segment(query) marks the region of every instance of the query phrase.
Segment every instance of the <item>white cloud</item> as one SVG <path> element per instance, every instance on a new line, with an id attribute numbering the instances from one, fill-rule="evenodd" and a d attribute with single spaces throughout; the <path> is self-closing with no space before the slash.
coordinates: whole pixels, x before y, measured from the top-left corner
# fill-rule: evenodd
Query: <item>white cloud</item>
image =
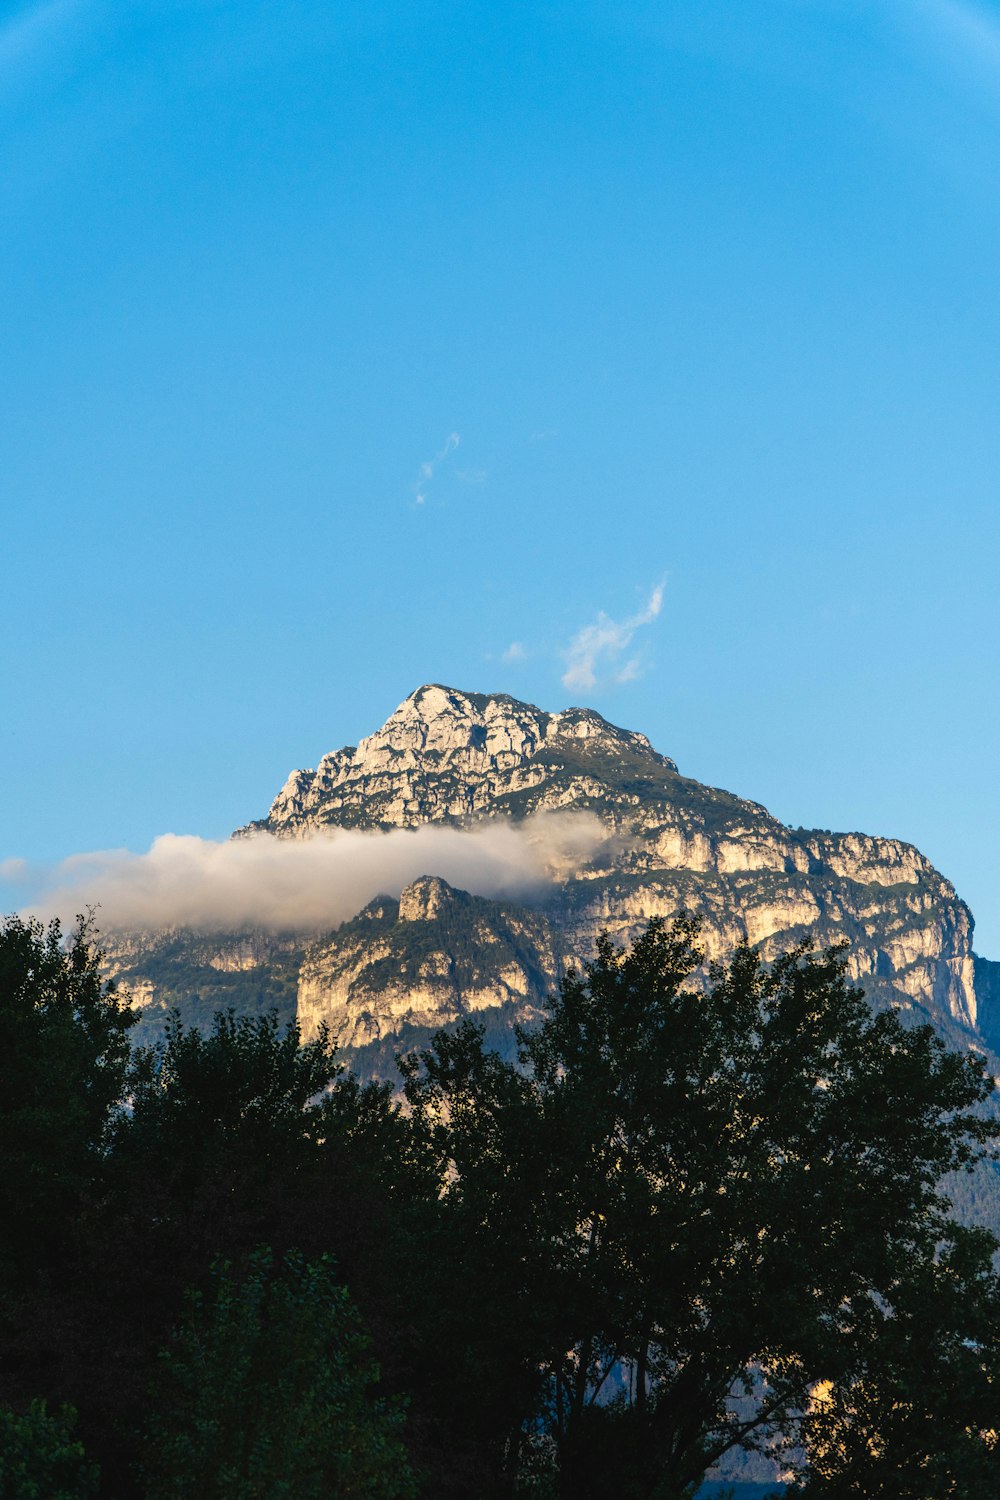
<path id="1" fill-rule="evenodd" d="M 520 641 L 513 641 L 502 654 L 501 659 L 505 664 L 513 664 L 525 661 L 527 654 L 523 645 Z"/>
<path id="2" fill-rule="evenodd" d="M 497 819 L 467 830 L 435 825 L 385 832 L 342 830 L 305 839 L 280 839 L 268 834 L 221 842 L 170 834 L 157 838 L 145 854 L 116 849 L 72 856 L 52 870 L 44 892 L 29 909 L 43 918 L 57 916 L 68 922 L 79 912 L 96 905 L 98 927 L 106 931 L 173 927 L 228 931 L 250 926 L 281 930 L 323 930 L 350 918 L 379 893 L 395 895 L 407 884 L 423 874 L 438 875 L 458 887 L 486 896 L 518 896 L 571 873 L 607 840 L 608 834 L 597 817 L 584 812 L 542 813 L 518 823 Z"/>
<path id="3" fill-rule="evenodd" d="M 437 469 L 459 446 L 461 441 L 460 434 L 454 431 L 449 434 L 440 450 L 432 458 L 421 463 L 418 473 L 418 477 L 414 487 L 415 501 L 416 505 L 423 505 L 427 497 L 427 489 L 433 479 Z"/>
<path id="4" fill-rule="evenodd" d="M 623 683 L 636 679 L 641 669 L 640 656 L 631 656 L 623 660 L 638 629 L 653 622 L 661 612 L 664 588 L 662 583 L 655 586 L 644 609 L 618 623 L 602 611 L 593 623 L 583 627 L 575 635 L 565 653 L 566 669 L 562 677 L 562 686 L 573 691 L 593 690 L 600 682 Z"/>

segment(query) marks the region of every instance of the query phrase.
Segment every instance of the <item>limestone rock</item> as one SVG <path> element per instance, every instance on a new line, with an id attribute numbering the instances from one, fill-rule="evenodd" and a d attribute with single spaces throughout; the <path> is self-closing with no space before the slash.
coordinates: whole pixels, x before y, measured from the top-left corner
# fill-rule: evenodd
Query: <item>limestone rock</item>
<path id="1" fill-rule="evenodd" d="M 165 929 L 152 933 L 117 932 L 104 939 L 106 973 L 126 987 L 141 1016 L 132 1040 L 142 1043 L 158 1041 L 170 1012 L 176 1008 L 185 1024 L 210 1027 L 215 1013 L 232 1009 L 241 1014 L 256 1015 L 275 1009 L 283 1021 L 295 1018 L 297 977 L 305 944 L 299 935 L 256 931 L 196 933 L 180 929 Z"/>
<path id="2" fill-rule="evenodd" d="M 645 736 L 616 728 L 592 710 L 576 709 L 553 715 L 504 695 L 484 696 L 429 684 L 407 698 L 380 729 L 357 745 L 324 755 L 315 770 L 293 771 L 275 800 L 266 819 L 250 826 L 297 837 L 327 827 L 392 828 L 433 821 L 467 822 L 478 816 L 519 815 L 548 806 L 574 805 L 601 790 L 600 780 L 580 778 L 567 802 L 567 777 L 552 774 L 563 759 L 575 766 L 574 750 L 643 759 L 674 771 L 674 763 L 654 753 Z M 531 794 L 544 786 L 548 794 L 538 798 Z"/>
<path id="3" fill-rule="evenodd" d="M 403 890 L 398 902 L 381 896 L 335 933 L 314 943 L 306 952 L 299 974 L 297 1012 L 304 1037 L 309 1040 L 325 1022 L 345 1046 L 356 1047 L 399 1032 L 403 1026 L 436 1027 L 475 1012 L 509 1006 L 512 1019 L 531 1021 L 561 972 L 561 951 L 546 918 L 509 904 L 486 900 L 455 889 L 437 877 L 424 877 Z"/>
<path id="4" fill-rule="evenodd" d="M 612 725 L 589 709 L 550 714 L 504 695 L 478 695 L 430 684 L 412 693 L 379 730 L 358 745 L 323 757 L 316 770 L 292 773 L 260 826 L 281 837 L 301 837 L 331 826 L 385 828 L 444 821 L 462 826 L 493 816 L 520 818 L 543 810 L 582 809 L 598 814 L 613 836 L 604 854 L 553 891 L 544 912 L 570 954 L 579 960 L 591 955 L 600 930 L 627 941 L 654 915 L 671 916 L 683 907 L 701 914 L 709 956 L 721 958 L 744 938 L 771 954 L 808 935 L 817 944 L 849 940 L 851 972 L 880 1002 L 910 1004 L 963 1027 L 976 1026 L 971 914 L 950 885 L 916 849 L 900 841 L 867 835 L 786 828 L 758 804 L 683 777 L 672 760 L 655 751 L 645 736 Z"/>
<path id="5" fill-rule="evenodd" d="M 601 818 L 610 837 L 581 867 L 568 869 L 528 907 L 478 901 L 428 874 L 394 898 L 382 897 L 334 934 L 316 934 L 297 970 L 297 1012 L 308 1035 L 324 1020 L 355 1046 L 415 1024 L 433 1027 L 472 1011 L 537 1006 L 566 959 L 579 963 L 591 956 L 601 930 L 628 942 L 653 915 L 669 917 L 683 909 L 700 914 L 708 957 L 723 958 L 745 939 L 771 957 L 801 939 L 820 946 L 848 939 L 850 971 L 875 1003 L 910 1007 L 960 1036 L 975 1037 L 978 986 L 987 984 L 987 970 L 973 963 L 971 915 L 948 881 L 910 844 L 863 834 L 787 828 L 758 804 L 687 778 L 644 735 L 616 727 L 589 708 L 550 713 L 502 694 L 485 696 L 430 684 L 412 693 L 374 734 L 289 776 L 265 818 L 236 834 L 262 829 L 284 839 L 336 828 L 389 829 L 443 823 L 464 827 L 492 818 L 521 819 L 538 812 L 587 811 Z M 260 934 L 187 940 L 200 996 L 207 997 L 223 975 L 248 987 L 294 962 L 290 948 L 275 957 Z M 154 998 L 179 994 L 177 959 L 167 962 L 161 946 L 150 965 L 139 956 L 119 965 Z"/>

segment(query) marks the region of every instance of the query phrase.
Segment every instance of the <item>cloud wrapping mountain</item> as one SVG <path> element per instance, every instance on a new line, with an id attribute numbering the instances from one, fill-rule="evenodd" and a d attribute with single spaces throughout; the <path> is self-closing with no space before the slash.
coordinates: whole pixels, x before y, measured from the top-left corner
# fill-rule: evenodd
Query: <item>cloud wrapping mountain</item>
<path id="1" fill-rule="evenodd" d="M 75 855 L 53 869 L 42 896 L 31 907 L 36 916 L 68 919 L 90 907 L 97 907 L 99 925 L 104 932 L 181 926 L 204 931 L 258 927 L 278 931 L 314 931 L 347 921 L 379 893 L 395 896 L 418 876 L 432 873 L 478 896 L 522 896 L 568 874 L 609 839 L 597 816 L 581 812 L 542 812 L 520 822 L 496 819 L 470 829 L 440 826 L 374 831 L 340 830 L 297 839 L 281 839 L 267 833 L 218 842 L 191 835 L 163 834 L 141 855 L 122 849 Z"/>

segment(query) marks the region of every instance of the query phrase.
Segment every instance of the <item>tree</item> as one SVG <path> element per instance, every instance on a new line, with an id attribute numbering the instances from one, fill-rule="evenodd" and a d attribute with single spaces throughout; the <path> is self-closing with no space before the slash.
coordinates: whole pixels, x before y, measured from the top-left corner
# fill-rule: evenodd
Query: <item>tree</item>
<path id="1" fill-rule="evenodd" d="M 210 1294 L 190 1293 L 184 1320 L 164 1355 L 147 1463 L 148 1500 L 324 1500 L 331 1494 L 346 1500 L 406 1500 L 416 1492 L 400 1439 L 403 1411 L 377 1394 L 378 1370 L 352 1300 L 326 1257 L 311 1263 L 292 1252 L 277 1264 L 268 1249 L 253 1253 L 242 1277 L 227 1262 L 215 1265 Z"/>
<path id="2" fill-rule="evenodd" d="M 127 1001 L 102 975 L 100 950 L 94 945 L 90 924 L 82 918 L 66 944 L 57 921 L 46 929 L 37 921 L 10 916 L 0 924 L 0 1202 L 0 1273 L 7 1282 L 44 1267 L 77 1220 L 83 1203 L 102 1174 L 109 1131 L 121 1099 L 129 1055 L 128 1033 L 136 1018 Z"/>
<path id="3" fill-rule="evenodd" d="M 935 1258 L 916 1263 L 906 1283 L 897 1286 L 892 1306 L 871 1299 L 850 1312 L 868 1322 L 860 1340 L 873 1354 L 837 1380 L 826 1380 L 812 1390 L 801 1431 L 810 1463 L 799 1489 L 810 1500 L 944 1500 L 994 1500 L 1000 1484 L 1000 1302 L 991 1261 L 996 1242 L 982 1230 L 954 1227 Z"/>
<path id="4" fill-rule="evenodd" d="M 521 1356 L 510 1358 L 510 1421 L 501 1459 L 510 1474 L 527 1437 L 553 1452 L 561 1494 L 661 1497 L 691 1494 L 709 1466 L 733 1447 L 781 1447 L 806 1434 L 821 1452 L 815 1390 L 869 1392 L 872 1409 L 888 1412 L 920 1320 L 937 1319 L 943 1378 L 959 1365 L 981 1413 L 997 1398 L 987 1360 L 966 1357 L 967 1341 L 956 1333 L 954 1286 L 973 1288 L 987 1334 L 998 1303 L 989 1236 L 962 1236 L 937 1185 L 945 1172 L 971 1165 L 995 1133 L 977 1110 L 993 1088 L 979 1057 L 949 1053 L 928 1026 L 907 1031 L 894 1013 L 872 1014 L 860 992 L 847 986 L 843 953 L 796 949 L 769 967 L 747 946 L 700 984 L 689 982 L 702 963 L 695 922 L 683 917 L 668 927 L 654 920 L 628 953 L 602 939 L 595 962 L 567 975 L 537 1032 L 521 1035 L 519 1068 L 488 1053 L 472 1024 L 407 1062 L 407 1092 L 417 1122 L 437 1153 L 442 1191 L 468 1244 L 470 1265 L 489 1266 L 494 1276 L 493 1320 L 521 1334 Z M 971 1423 L 964 1450 L 990 1462 L 988 1425 Z M 886 1452 L 897 1436 L 883 1419 Z"/>
<path id="5" fill-rule="evenodd" d="M 282 1027 L 274 1014 L 249 1018 L 221 1012 L 206 1035 L 173 1018 L 160 1045 L 136 1052 L 127 1082 L 131 1105 L 114 1130 L 107 1212 L 81 1249 L 81 1268 L 62 1314 L 72 1339 L 58 1353 L 65 1372 L 60 1387 L 75 1403 L 110 1493 L 123 1500 L 142 1495 L 136 1486 L 137 1436 L 150 1403 L 157 1353 L 181 1317 L 185 1290 L 204 1287 L 210 1266 L 219 1260 L 244 1269 L 255 1246 L 269 1244 L 277 1260 L 296 1250 L 311 1264 L 330 1253 L 371 1329 L 392 1391 L 405 1384 L 412 1344 L 405 1321 L 410 1266 L 407 1201 L 416 1196 L 436 1205 L 436 1179 L 408 1160 L 409 1130 L 388 1088 L 360 1085 L 344 1070 L 327 1035 L 302 1044 L 297 1026 Z"/>
<path id="6" fill-rule="evenodd" d="M 137 1436 L 147 1404 L 157 1354 L 180 1316 L 185 1289 L 203 1284 L 211 1264 L 219 1257 L 239 1262 L 259 1243 L 289 1248 L 307 1210 L 320 1109 L 314 1102 L 341 1071 L 326 1037 L 303 1048 L 295 1027 L 281 1029 L 275 1017 L 242 1018 L 220 1013 L 207 1036 L 172 1019 L 161 1044 L 134 1052 L 124 1080 L 130 1106 L 116 1117 L 109 1144 L 105 1193 L 100 1212 L 75 1229 L 73 1275 L 52 1289 L 52 1308 L 46 1311 L 45 1357 L 29 1393 L 55 1391 L 77 1407 L 86 1444 L 98 1460 L 106 1486 L 124 1500 L 136 1494 L 133 1477 Z"/>
<path id="7" fill-rule="evenodd" d="M 296 1023 L 282 1028 L 274 1012 L 261 1017 L 238 1017 L 231 1011 L 217 1014 L 209 1034 L 184 1026 L 175 1013 L 168 1022 L 161 1044 L 135 1052 L 128 1076 L 131 1110 L 120 1120 L 115 1141 L 115 1180 L 122 1203 L 131 1207 L 137 1233 L 147 1240 L 145 1254 L 162 1266 L 171 1289 L 194 1283 L 214 1257 L 244 1253 L 258 1243 L 281 1243 L 281 1222 L 308 1193 L 303 1181 L 316 1154 L 322 1099 L 344 1072 L 326 1033 L 304 1046 Z"/>
<path id="8" fill-rule="evenodd" d="M 274 1011 L 260 1017 L 238 1017 L 232 1010 L 216 1013 L 209 1034 L 184 1025 L 175 1011 L 168 1020 L 162 1044 L 137 1050 L 129 1072 L 130 1111 L 123 1134 L 132 1148 L 147 1151 L 154 1157 L 164 1156 L 164 1147 L 189 1173 L 199 1170 L 235 1144 L 252 1156 L 264 1146 L 269 1153 L 285 1142 L 292 1149 L 308 1135 L 318 1114 L 314 1104 L 344 1071 L 325 1027 L 316 1039 L 304 1045 L 296 1022 L 282 1028 Z"/>
<path id="9" fill-rule="evenodd" d="M 97 1494 L 98 1478 L 96 1467 L 86 1459 L 82 1445 L 73 1437 L 75 1414 L 69 1406 L 50 1414 L 44 1401 L 34 1400 L 23 1414 L 0 1406 L 0 1494 L 7 1500 L 90 1500 Z"/>

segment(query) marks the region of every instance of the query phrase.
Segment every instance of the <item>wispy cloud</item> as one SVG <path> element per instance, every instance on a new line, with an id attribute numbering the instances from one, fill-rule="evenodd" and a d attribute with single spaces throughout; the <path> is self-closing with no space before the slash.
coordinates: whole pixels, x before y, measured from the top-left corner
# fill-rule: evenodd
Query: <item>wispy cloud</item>
<path id="1" fill-rule="evenodd" d="M 420 464 L 417 479 L 413 487 L 416 505 L 421 506 L 426 502 L 428 489 L 440 465 L 459 447 L 461 440 L 459 433 L 453 431 L 447 437 L 439 451 L 431 458 Z"/>
<path id="2" fill-rule="evenodd" d="M 653 622 L 662 610 L 664 584 L 655 585 L 645 606 L 635 614 L 620 622 L 614 620 L 602 611 L 594 622 L 581 628 L 573 638 L 564 654 L 566 669 L 561 679 L 564 687 L 573 691 L 590 691 L 602 683 L 620 684 L 636 679 L 641 669 L 640 655 L 627 655 L 637 630 Z"/>
<path id="3" fill-rule="evenodd" d="M 507 664 L 515 664 L 526 660 L 527 653 L 523 643 L 519 641 L 513 641 L 501 655 L 501 661 Z"/>
<path id="4" fill-rule="evenodd" d="M 348 919 L 379 893 L 396 896 L 405 885 L 424 874 L 436 875 L 463 889 L 488 897 L 527 894 L 577 868 L 608 841 L 607 831 L 594 814 L 566 811 L 539 814 L 517 823 L 499 819 L 467 830 L 433 825 L 383 832 L 344 830 L 305 839 L 280 839 L 265 833 L 245 839 L 216 842 L 193 836 L 163 835 L 142 855 L 123 850 L 94 852 L 71 857 L 52 870 L 30 909 L 40 916 L 71 920 L 76 913 L 96 905 L 98 926 L 107 931 L 174 927 L 228 931 L 250 926 L 279 930 L 322 930 Z"/>

